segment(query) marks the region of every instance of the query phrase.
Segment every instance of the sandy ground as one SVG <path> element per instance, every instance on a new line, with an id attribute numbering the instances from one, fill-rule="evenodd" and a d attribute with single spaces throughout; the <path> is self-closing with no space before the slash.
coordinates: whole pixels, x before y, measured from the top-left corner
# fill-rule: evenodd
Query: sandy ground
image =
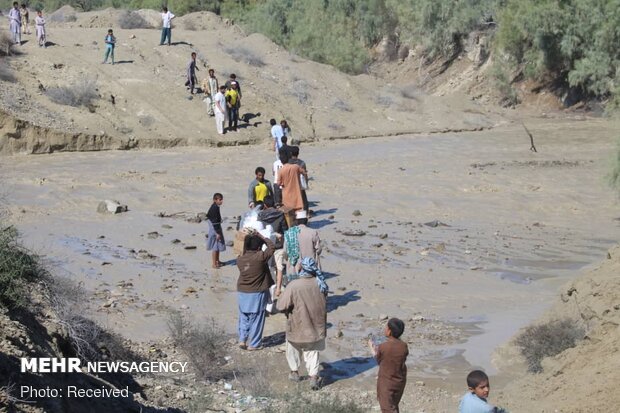
<path id="1" fill-rule="evenodd" d="M 581 121 L 533 119 L 527 123 L 536 138 L 538 153 L 529 152 L 529 140 L 518 124 L 478 133 L 406 136 L 358 140 L 322 141 L 302 146 L 301 157 L 307 162 L 312 179 L 309 195 L 315 215 L 310 225 L 319 229 L 326 246 L 322 262 L 330 278 L 328 349 L 323 355 L 325 374 L 334 387 L 373 390 L 375 367 L 364 346 L 368 333 L 379 333 L 383 316 L 396 316 L 408 321 L 404 339 L 410 343 L 409 388 L 402 411 L 443 411 L 456 405 L 467 371 L 479 366 L 491 373 L 496 387 L 513 378 L 517 370 L 498 371 L 492 357 L 495 349 L 548 308 L 559 287 L 605 257 L 607 249 L 620 238 L 617 203 L 604 183 L 616 124 L 598 120 Z M 179 309 L 202 321 L 213 317 L 231 333 L 236 330 L 235 265 L 212 271 L 205 245 L 206 225 L 184 220 L 208 209 L 212 192 L 223 192 L 225 199 L 222 209 L 228 240 L 233 238 L 234 217 L 244 212 L 246 188 L 258 164 L 269 168 L 274 156 L 265 146 L 228 148 L 155 150 L 4 157 L 0 165 L 4 196 L 27 245 L 44 255 L 56 272 L 80 281 L 93 294 L 89 315 L 133 340 L 150 340 L 166 335 L 165 308 Z M 97 204 L 104 199 L 116 199 L 129 206 L 129 212 L 116 215 L 97 214 Z M 267 319 L 266 336 L 279 343 L 285 318 L 277 316 Z M 179 218 L 158 218 L 159 212 L 181 213 Z M 422 398 L 416 381 L 424 381 L 426 394 Z M 232 247 L 222 257 L 233 264 Z M 436 389 L 443 392 L 439 398 L 425 396 Z M 283 354 L 275 369 L 286 370 Z M 345 235 L 351 231 L 362 231 L 362 236 Z M 435 227 L 424 224 L 435 220 L 441 223 Z"/>

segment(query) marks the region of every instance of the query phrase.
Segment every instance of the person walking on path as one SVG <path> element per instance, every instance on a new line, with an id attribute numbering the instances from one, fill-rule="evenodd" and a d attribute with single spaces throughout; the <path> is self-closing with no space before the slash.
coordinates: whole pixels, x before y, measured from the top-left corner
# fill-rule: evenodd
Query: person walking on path
<path id="1" fill-rule="evenodd" d="M 9 20 L 9 27 L 12 38 L 13 43 L 16 44 L 21 45 L 21 29 L 22 21 L 20 12 L 18 6 L 18 2 L 13 2 L 13 8 L 9 12 L 8 16 Z"/>
<path id="2" fill-rule="evenodd" d="M 279 157 L 279 152 L 282 147 L 282 137 L 284 136 L 284 132 L 281 125 L 278 124 L 276 120 L 272 118 L 270 121 L 271 128 L 270 130 L 271 136 L 273 140 L 273 145 L 272 147 L 276 155 L 276 159 L 280 158 Z"/>
<path id="3" fill-rule="evenodd" d="M 221 135 L 225 133 L 225 125 L 227 110 L 227 104 L 225 94 L 226 88 L 225 84 L 219 87 L 219 91 L 214 97 L 214 110 L 217 133 Z"/>
<path id="4" fill-rule="evenodd" d="M 45 25 L 46 23 L 45 19 L 42 15 L 42 11 L 38 9 L 37 13 L 37 17 L 35 19 L 35 24 L 37 40 L 40 47 L 46 47 L 46 34 Z"/>
<path id="5" fill-rule="evenodd" d="M 306 191 L 308 188 L 308 176 L 306 163 L 302 160 L 298 158 L 299 154 L 299 146 L 291 146 L 289 151 L 290 155 L 289 162 L 299 165 L 303 169 L 303 173 L 300 177 L 300 184 L 302 200 L 303 204 L 303 208 L 306 212 L 306 217 L 309 217 L 309 203 L 307 197 Z"/>
<path id="6" fill-rule="evenodd" d="M 29 23 L 30 25 L 29 14 L 29 10 L 26 4 L 22 3 L 20 11 L 20 14 L 22 18 L 22 24 L 23 34 L 31 34 Z"/>
<path id="7" fill-rule="evenodd" d="M 237 89 L 237 82 L 231 82 L 230 89 L 225 92 L 226 97 L 228 112 L 228 124 L 229 122 L 228 131 L 237 131 L 238 125 L 239 112 L 240 102 L 240 96 Z"/>
<path id="8" fill-rule="evenodd" d="M 276 235 L 274 258 L 274 264 L 276 271 L 276 286 L 274 294 L 276 298 L 280 295 L 282 287 L 284 270 L 285 269 L 284 258 L 284 235 L 288 228 L 288 227 L 284 214 L 281 210 L 275 208 L 273 197 L 267 196 L 263 199 L 264 207 L 258 214 L 258 220 L 263 223 L 264 226 L 271 225 L 273 231 Z"/>
<path id="9" fill-rule="evenodd" d="M 203 81 L 202 88 L 207 100 L 208 107 L 207 112 L 209 116 L 214 116 L 215 104 L 215 95 L 219 92 L 218 81 L 214 73 L 214 69 L 208 69 L 209 77 Z"/>
<path id="10" fill-rule="evenodd" d="M 320 269 L 320 256 L 322 252 L 322 243 L 318 231 L 303 224 L 299 224 L 291 228 L 285 233 L 284 240 L 285 259 L 287 259 L 287 273 L 292 275 L 300 273 L 301 267 L 301 263 L 304 258 L 312 258 L 317 264 Z"/>
<path id="11" fill-rule="evenodd" d="M 115 36 L 113 34 L 113 30 L 109 29 L 106 36 L 104 41 L 105 43 L 106 49 L 104 57 L 102 64 L 106 64 L 109 56 L 110 58 L 111 56 L 111 64 L 114 65 L 114 52 L 116 40 Z"/>
<path id="12" fill-rule="evenodd" d="M 185 84 L 189 89 L 192 96 L 194 93 L 195 84 L 197 83 L 196 74 L 196 70 L 199 70 L 196 64 L 196 60 L 197 54 L 194 52 L 191 53 L 191 58 L 188 64 L 186 72 L 187 80 Z"/>
<path id="13" fill-rule="evenodd" d="M 282 194 L 281 189 L 279 184 L 277 184 L 278 180 L 279 172 L 284 164 L 288 163 L 288 153 L 284 150 L 280 150 L 278 159 L 274 162 L 272 168 L 273 178 L 274 186 L 273 184 L 274 194 L 274 200 L 276 205 L 282 205 Z"/>
<path id="14" fill-rule="evenodd" d="M 269 298 L 269 288 L 274 284 L 268 264 L 275 251 L 275 244 L 270 240 L 256 232 L 246 237 L 244 244 L 244 253 L 236 259 L 239 270 L 239 277 L 237 282 L 238 300 L 238 326 L 239 348 L 249 350 L 260 350 L 265 320 L 265 311 Z M 267 246 L 266 251 L 262 250 L 263 244 Z"/>
<path id="15" fill-rule="evenodd" d="M 303 209 L 303 201 L 301 193 L 300 177 L 304 172 L 300 166 L 289 162 L 289 163 L 283 165 L 283 167 L 279 170 L 276 184 L 280 186 L 282 195 L 282 203 L 285 207 L 297 211 Z"/>
<path id="16" fill-rule="evenodd" d="M 163 45 L 167 41 L 168 46 L 172 45 L 171 44 L 171 22 L 175 17 L 175 15 L 169 11 L 167 7 L 163 7 L 161 15 L 162 17 L 162 31 L 161 36 L 160 45 Z"/>
<path id="17" fill-rule="evenodd" d="M 222 224 L 222 220 L 220 212 L 220 207 L 223 202 L 223 196 L 220 192 L 213 195 L 213 202 L 207 214 L 208 227 L 207 250 L 212 251 L 212 268 L 218 269 L 223 265 L 220 261 L 220 252 L 225 251 L 226 249 L 225 241 L 221 224 Z"/>
<path id="18" fill-rule="evenodd" d="M 289 379 L 296 382 L 300 381 L 299 372 L 302 355 L 309 376 L 311 388 L 317 391 L 321 386 L 321 379 L 319 375 L 319 352 L 325 349 L 326 328 L 327 322 L 326 297 L 328 289 L 321 272 L 312 258 L 307 257 L 302 260 L 302 269 L 298 278 L 290 282 L 278 300 L 276 306 L 278 310 L 286 314 L 287 319 L 286 328 L 286 357 L 290 370 Z"/>

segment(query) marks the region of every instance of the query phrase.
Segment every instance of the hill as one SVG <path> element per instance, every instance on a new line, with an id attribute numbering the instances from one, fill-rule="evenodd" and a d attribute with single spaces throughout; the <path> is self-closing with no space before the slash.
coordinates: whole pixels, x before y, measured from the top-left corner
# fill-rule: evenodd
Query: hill
<path id="1" fill-rule="evenodd" d="M 329 66 L 303 59 L 290 53 L 259 34 L 246 35 L 240 28 L 209 12 L 192 13 L 174 21 L 173 47 L 159 46 L 159 31 L 154 29 L 119 29 L 120 21 L 127 28 L 126 18 L 140 26 L 155 24 L 154 11 L 129 12 L 111 9 L 96 12 L 78 13 L 67 6 L 49 16 L 48 39 L 51 43 L 47 49 L 37 47 L 33 37 L 25 37 L 27 44 L 16 48 L 19 54 L 9 59 L 13 82 L 4 80 L 0 95 L 0 153 L 42 153 L 66 150 L 122 149 L 151 147 L 162 148 L 180 145 L 236 145 L 269 141 L 268 120 L 272 118 L 289 120 L 295 139 L 302 141 L 324 139 L 483 129 L 494 126 L 501 118 L 462 95 L 446 97 L 430 96 L 410 84 L 386 84 L 370 75 L 349 76 Z M 199 55 L 199 81 L 206 77 L 207 68 L 214 68 L 220 81 L 225 81 L 229 73 L 236 73 L 242 85 L 243 99 L 240 113 L 244 120 L 240 132 L 217 136 L 213 119 L 206 115 L 206 106 L 198 95 L 191 98 L 184 86 L 186 65 L 193 50 Z M 49 89 L 61 88 L 94 97 L 86 105 L 77 107 L 55 103 L 50 100 Z M 101 65 L 104 47 L 103 38 L 107 27 L 113 27 L 117 38 L 116 65 Z"/>

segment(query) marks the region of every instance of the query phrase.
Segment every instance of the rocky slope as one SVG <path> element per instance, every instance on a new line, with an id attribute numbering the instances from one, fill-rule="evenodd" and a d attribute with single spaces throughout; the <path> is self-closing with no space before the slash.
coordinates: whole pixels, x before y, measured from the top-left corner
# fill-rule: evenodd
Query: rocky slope
<path id="1" fill-rule="evenodd" d="M 498 397 L 498 404 L 506 407 L 512 412 L 560 412 L 564 413 L 593 412 L 615 412 L 620 404 L 620 393 L 617 388 L 620 378 L 620 246 L 610 250 L 608 259 L 596 269 L 572 282 L 561 291 L 558 301 L 542 320 L 567 318 L 574 320 L 576 326 L 583 326 L 586 330 L 586 337 L 575 347 L 543 361 L 543 371 L 539 374 L 527 374 L 507 386 Z"/>

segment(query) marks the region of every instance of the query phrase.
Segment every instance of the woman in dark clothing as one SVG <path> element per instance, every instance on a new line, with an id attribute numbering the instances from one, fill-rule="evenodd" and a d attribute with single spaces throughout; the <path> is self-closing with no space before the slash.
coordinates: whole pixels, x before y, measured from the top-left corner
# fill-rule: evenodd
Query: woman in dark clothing
<path id="1" fill-rule="evenodd" d="M 212 251 L 212 268 L 220 268 L 223 264 L 220 262 L 219 257 L 220 251 L 225 251 L 226 247 L 223 233 L 221 225 L 222 221 L 220 213 L 220 207 L 223 202 L 223 195 L 219 193 L 215 193 L 213 197 L 213 202 L 207 214 L 207 219 L 209 227 L 207 242 L 207 250 Z"/>
<path id="2" fill-rule="evenodd" d="M 274 254 L 275 244 L 269 239 L 264 237 L 258 233 L 246 236 L 244 244 L 244 253 L 236 259 L 239 270 L 239 277 L 237 282 L 238 308 L 238 331 L 240 348 L 250 350 L 258 350 L 262 348 L 261 344 L 265 318 L 265 310 L 269 297 L 269 289 L 274 283 L 267 263 Z M 261 250 L 264 243 L 267 247 L 265 251 Z"/>

